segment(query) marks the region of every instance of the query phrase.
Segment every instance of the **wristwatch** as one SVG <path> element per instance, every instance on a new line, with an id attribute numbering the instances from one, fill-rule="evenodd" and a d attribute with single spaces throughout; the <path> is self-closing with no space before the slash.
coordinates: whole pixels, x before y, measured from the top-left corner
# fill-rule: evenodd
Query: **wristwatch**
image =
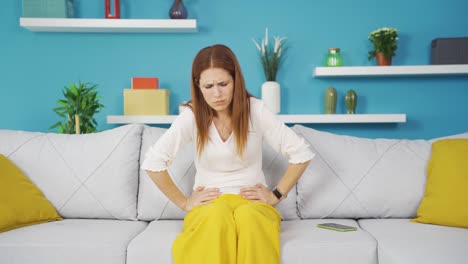
<path id="1" fill-rule="evenodd" d="M 277 187 L 275 187 L 272 191 L 272 192 L 278 200 L 282 200 L 281 199 L 283 196 L 281 192 L 279 191 Z"/>

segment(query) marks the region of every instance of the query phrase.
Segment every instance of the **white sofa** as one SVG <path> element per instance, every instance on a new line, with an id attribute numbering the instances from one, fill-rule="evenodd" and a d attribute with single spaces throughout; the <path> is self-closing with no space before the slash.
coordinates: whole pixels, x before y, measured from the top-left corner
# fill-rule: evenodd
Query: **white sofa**
<path id="1" fill-rule="evenodd" d="M 163 195 L 139 167 L 147 148 L 164 133 L 165 129 L 139 125 L 127 125 L 90 135 L 68 135 L 5 130 L 0 130 L 0 152 L 14 162 L 42 191 L 65 220 L 20 228 L 0 233 L 0 264 L 6 264 L 126 264 L 139 264 L 172 263 L 171 244 L 181 230 L 184 214 Z M 432 263 L 468 264 L 468 229 L 412 223 L 408 220 L 414 216 L 424 193 L 425 170 L 431 151 L 431 140 L 367 139 L 333 134 L 295 125 L 294 130 L 306 139 L 317 154 L 294 189 L 277 207 L 283 217 L 281 239 L 281 260 L 282 264 L 313 263 L 399 264 Z M 184 193 L 190 194 L 195 172 L 192 146 L 186 146 L 179 154 L 170 168 L 170 174 Z M 271 188 L 279 179 L 287 166 L 287 160 L 265 145 L 263 165 L 268 184 Z M 317 228 L 317 223 L 334 222 L 359 227 L 357 232 L 339 232 Z M 468 137 L 467 133 L 453 137 Z"/>

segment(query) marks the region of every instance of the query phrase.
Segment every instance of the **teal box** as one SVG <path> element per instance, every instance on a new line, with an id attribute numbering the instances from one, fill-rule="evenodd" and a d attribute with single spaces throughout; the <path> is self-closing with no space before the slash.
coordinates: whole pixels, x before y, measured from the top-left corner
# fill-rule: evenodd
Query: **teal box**
<path id="1" fill-rule="evenodd" d="M 22 0 L 22 6 L 23 10 L 22 17 L 33 17 L 56 18 L 70 18 L 74 17 L 73 0 Z"/>

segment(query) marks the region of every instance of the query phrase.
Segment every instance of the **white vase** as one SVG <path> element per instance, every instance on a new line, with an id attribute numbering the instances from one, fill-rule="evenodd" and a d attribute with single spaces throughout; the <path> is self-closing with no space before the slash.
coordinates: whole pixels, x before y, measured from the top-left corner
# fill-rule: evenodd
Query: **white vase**
<path id="1" fill-rule="evenodd" d="M 280 85 L 278 82 L 272 81 L 268 81 L 262 84 L 262 92 L 261 97 L 268 109 L 272 112 L 276 114 L 280 113 Z"/>

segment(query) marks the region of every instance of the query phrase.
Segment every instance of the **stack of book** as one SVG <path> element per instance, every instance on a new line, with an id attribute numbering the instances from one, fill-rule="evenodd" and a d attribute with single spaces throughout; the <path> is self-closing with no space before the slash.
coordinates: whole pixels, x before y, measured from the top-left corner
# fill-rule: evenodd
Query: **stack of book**
<path id="1" fill-rule="evenodd" d="M 159 86 L 158 78 L 154 77 L 133 77 L 131 80 L 132 89 L 124 89 L 124 115 L 169 115 L 169 90 L 165 89 L 160 89 Z"/>

